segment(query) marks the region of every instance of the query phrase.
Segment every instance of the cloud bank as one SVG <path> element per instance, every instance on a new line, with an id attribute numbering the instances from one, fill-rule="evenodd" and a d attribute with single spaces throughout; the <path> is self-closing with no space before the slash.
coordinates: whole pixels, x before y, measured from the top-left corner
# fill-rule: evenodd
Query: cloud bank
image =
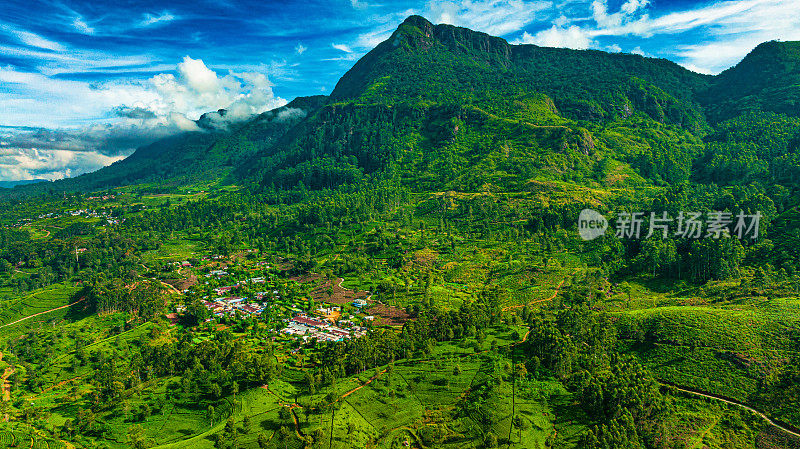
<path id="1" fill-rule="evenodd" d="M 18 84 L 33 95 L 52 99 L 41 106 L 43 115 L 97 114 L 99 118 L 90 125 L 73 128 L 52 129 L 44 126 L 19 128 L 9 127 L 0 130 L 0 180 L 40 179 L 58 179 L 92 171 L 126 157 L 138 147 L 183 131 L 202 131 L 195 121 L 205 112 L 226 108 L 225 116 L 216 118 L 214 125 L 221 128 L 283 105 L 287 101 L 274 95 L 271 82 L 265 74 L 257 72 L 229 72 L 221 76 L 200 60 L 185 56 L 173 73 L 160 73 L 144 81 L 119 81 L 100 85 L 73 81 L 60 81 L 37 74 L 0 69 L 0 81 Z M 25 98 L 0 98 L 0 105 L 13 109 L 15 104 L 25 104 Z"/>

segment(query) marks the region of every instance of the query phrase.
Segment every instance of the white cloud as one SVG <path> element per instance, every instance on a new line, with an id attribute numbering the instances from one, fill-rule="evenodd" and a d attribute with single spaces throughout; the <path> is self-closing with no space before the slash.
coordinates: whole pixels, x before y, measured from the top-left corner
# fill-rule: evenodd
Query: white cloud
<path id="1" fill-rule="evenodd" d="M 607 0 L 594 0 L 592 3 L 592 16 L 599 28 L 606 28 L 619 27 L 624 24 L 630 23 L 636 19 L 638 13 L 649 5 L 649 0 L 629 0 L 623 4 L 618 12 L 609 14 L 608 9 Z"/>
<path id="2" fill-rule="evenodd" d="M 145 13 L 140 21 L 139 20 L 138 26 L 143 27 L 147 27 L 165 24 L 174 20 L 178 18 L 166 10 L 160 14 L 156 15 L 149 13 Z"/>
<path id="3" fill-rule="evenodd" d="M 691 45 L 671 46 L 660 51 L 685 66 L 702 72 L 717 73 L 739 61 L 759 43 L 773 39 L 800 40 L 800 0 L 731 0 L 713 1 L 691 9 L 676 10 L 659 16 L 652 8 L 649 0 L 626 0 L 615 13 L 609 11 L 607 0 L 595 0 L 588 4 L 584 4 L 582 12 L 569 8 L 563 3 L 560 9 L 571 11 L 570 17 L 561 16 L 554 20 L 552 28 L 533 33 L 526 32 L 514 42 L 575 48 L 595 48 L 615 51 L 616 47 L 602 45 L 598 38 L 618 37 L 647 38 L 659 35 L 687 36 L 687 42 L 703 42 Z M 631 53 L 645 54 L 638 46 Z M 571 7 L 575 2 L 567 2 Z"/>
<path id="4" fill-rule="evenodd" d="M 0 97 L 0 110 L 4 110 L 3 121 L 7 123 L 24 123 L 42 128 L 15 130 L 2 135 L 0 170 L 0 180 L 27 179 L 34 177 L 58 178 L 96 169 L 132 152 L 135 148 L 163 137 L 183 131 L 200 131 L 195 121 L 204 112 L 228 109 L 223 120 L 229 124 L 283 105 L 287 101 L 274 95 L 271 82 L 263 72 L 235 72 L 219 75 L 201 60 L 186 56 L 177 66 L 177 74 L 163 72 L 143 82 L 123 81 L 94 85 L 85 82 L 61 80 L 36 73 L 19 72 L 9 68 L 0 68 L 0 83 L 14 84 L 14 91 L 21 94 Z M 60 124 L 76 117 L 91 120 L 93 125 L 58 129 Z M 69 157 L 69 153 L 81 153 Z M 37 123 L 32 117 L 40 118 Z"/>
<path id="5" fill-rule="evenodd" d="M 623 50 L 622 49 L 618 44 L 611 44 L 606 47 L 606 51 L 613 53 L 619 53 Z"/>
<path id="6" fill-rule="evenodd" d="M 64 150 L 40 150 L 33 148 L 31 149 L 21 149 L 7 150 L 0 152 L 0 180 L 55 179 L 76 176 L 86 172 L 93 171 L 117 161 L 123 159 L 125 155 L 108 156 L 97 152 L 80 152 Z"/>
<path id="7" fill-rule="evenodd" d="M 203 61 L 186 56 L 178 66 L 178 76 L 168 73 L 163 73 L 150 78 L 149 83 L 157 94 L 157 98 L 153 101 L 126 105 L 139 107 L 152 111 L 159 117 L 165 116 L 170 113 L 177 113 L 192 119 L 197 119 L 202 113 L 223 108 L 228 109 L 228 119 L 240 120 L 287 103 L 284 99 L 275 97 L 271 88 L 272 84 L 264 73 L 250 72 L 230 72 L 224 76 L 220 76 L 214 71 L 207 67 Z"/>
<path id="8" fill-rule="evenodd" d="M 353 45 L 354 47 L 362 49 L 372 49 L 380 43 L 388 39 L 394 30 L 396 24 L 391 23 L 365 33 L 360 34 Z"/>
<path id="9" fill-rule="evenodd" d="M 552 6 L 551 1 L 536 1 L 528 2 L 520 0 L 466 0 L 462 1 L 431 1 L 427 4 L 423 15 L 429 18 L 435 23 L 443 23 L 465 27 L 495 35 L 501 36 L 520 30 L 535 20 L 536 14 Z"/>
<path id="10" fill-rule="evenodd" d="M 152 57 L 143 55 L 136 55 L 122 56 L 110 54 L 106 52 L 77 49 L 66 49 L 60 52 L 48 51 L 41 49 L 33 49 L 7 45 L 0 45 L 0 53 L 6 56 L 14 56 L 30 60 L 37 68 L 40 73 L 49 76 L 65 73 L 83 72 L 98 69 L 110 71 L 117 67 L 125 67 L 126 72 L 130 70 L 130 66 L 142 66 L 152 63 Z M 148 67 L 148 70 L 153 70 L 153 67 Z"/>
<path id="11" fill-rule="evenodd" d="M 81 33 L 91 35 L 95 33 L 95 29 L 91 26 L 87 24 L 85 20 L 81 16 L 77 16 L 72 20 L 72 25 L 75 29 Z"/>
<path id="12" fill-rule="evenodd" d="M 353 51 L 348 45 L 344 44 L 331 44 L 331 46 L 335 49 L 348 53 L 352 53 Z"/>
<path id="13" fill-rule="evenodd" d="M 629 0 L 621 6 L 621 11 L 627 14 L 633 14 L 639 10 L 644 8 L 650 4 L 649 0 Z"/>
<path id="14" fill-rule="evenodd" d="M 638 55 L 642 56 L 645 56 L 645 52 L 642 50 L 640 46 L 637 46 L 629 52 L 632 54 Z"/>
<path id="15" fill-rule="evenodd" d="M 301 55 L 307 50 L 307 47 L 302 44 L 303 43 L 298 43 L 294 50 L 295 50 L 296 54 Z"/>
<path id="16" fill-rule="evenodd" d="M 307 114 L 307 112 L 301 109 L 297 108 L 287 108 L 282 110 L 276 115 L 275 120 L 281 122 L 283 122 L 291 120 L 305 117 Z"/>
<path id="17" fill-rule="evenodd" d="M 0 30 L 4 31 L 5 33 L 14 37 L 21 43 L 29 47 L 35 47 L 41 49 L 59 52 L 66 50 L 60 43 L 48 39 L 32 32 L 17 29 L 7 25 L 0 25 Z"/>
<path id="18" fill-rule="evenodd" d="M 563 27 L 569 23 L 570 21 L 571 20 L 564 15 L 561 15 L 553 21 L 553 24 L 558 27 Z"/>
<path id="19" fill-rule="evenodd" d="M 515 44 L 534 44 L 540 46 L 579 49 L 586 49 L 595 45 L 593 41 L 585 31 L 579 27 L 574 25 L 567 28 L 561 28 L 554 25 L 552 28 L 540 31 L 534 35 L 525 32 L 520 39 L 513 42 Z"/>
<path id="20" fill-rule="evenodd" d="M 710 75 L 714 73 L 709 69 L 696 66 L 693 64 L 682 64 L 684 68 L 685 68 L 692 71 L 697 73 L 709 75 Z"/>

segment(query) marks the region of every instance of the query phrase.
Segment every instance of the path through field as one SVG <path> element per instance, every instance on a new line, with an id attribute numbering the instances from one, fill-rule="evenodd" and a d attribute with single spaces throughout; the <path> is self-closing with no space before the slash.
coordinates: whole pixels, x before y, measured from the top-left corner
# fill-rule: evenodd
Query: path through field
<path id="1" fill-rule="evenodd" d="M 159 282 L 162 286 L 166 287 L 166 288 L 174 293 L 181 294 L 181 292 L 173 286 L 161 280 L 154 278 L 147 277 L 143 275 L 138 275 L 141 277 L 155 281 Z M 142 267 L 147 271 L 149 271 L 149 268 L 141 262 L 138 264 Z"/>
<path id="2" fill-rule="evenodd" d="M 4 372 L 0 378 L 0 389 L 2 389 L 2 401 L 7 402 L 11 400 L 10 393 L 11 387 L 7 380 L 14 372 L 14 369 L 11 365 L 4 370 Z M 4 417 L 4 421 L 8 421 L 10 416 L 6 413 Z M 0 363 L 3 359 L 3 354 L 4 353 L 0 352 Z"/>
<path id="3" fill-rule="evenodd" d="M 158 280 L 161 284 L 163 286 L 175 293 L 180 294 L 182 293 L 173 286 L 163 281 Z"/>
<path id="4" fill-rule="evenodd" d="M 0 326 L 2 328 L 13 325 L 31 318 L 52 312 L 70 307 L 81 302 L 85 300 L 85 297 L 83 297 L 78 300 L 72 303 L 52 309 L 34 314 L 20 319 L 10 323 L 5 324 Z"/>
<path id="5" fill-rule="evenodd" d="M 337 401 L 341 399 L 343 399 L 359 390 L 365 386 L 369 384 L 375 380 L 387 371 L 387 367 L 381 371 L 377 373 L 369 379 L 363 384 L 347 392 L 340 396 L 340 397 Z"/>
<path id="6" fill-rule="evenodd" d="M 669 384 L 664 384 L 672 387 L 679 391 L 692 395 L 720 401 L 749 411 L 759 416 L 772 426 L 788 434 L 797 438 L 800 438 L 800 433 L 794 431 L 782 426 L 774 421 L 765 414 L 751 407 L 741 403 L 728 399 L 709 393 L 705 393 Z"/>
<path id="7" fill-rule="evenodd" d="M 86 376 L 83 375 L 82 376 L 78 376 L 73 378 L 62 381 L 49 387 L 44 389 L 32 397 L 35 398 L 43 394 L 79 379 L 80 379 Z"/>
<path id="8" fill-rule="evenodd" d="M 550 296 L 544 299 L 539 300 L 530 302 L 531 303 L 508 306 L 502 309 L 502 311 L 506 311 L 511 309 L 523 307 L 528 304 L 535 304 L 550 301 L 556 298 L 560 290 L 567 278 L 563 278 L 556 287 L 555 292 Z M 579 267 L 571 276 L 575 276 L 580 271 Z"/>

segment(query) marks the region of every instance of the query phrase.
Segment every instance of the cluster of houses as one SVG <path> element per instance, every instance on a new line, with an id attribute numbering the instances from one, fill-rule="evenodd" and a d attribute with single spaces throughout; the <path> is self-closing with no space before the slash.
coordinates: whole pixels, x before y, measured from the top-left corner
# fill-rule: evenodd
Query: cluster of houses
<path id="1" fill-rule="evenodd" d="M 286 321 L 287 325 L 282 331 L 283 333 L 302 337 L 305 341 L 315 338 L 319 341 L 341 341 L 347 339 L 360 337 L 366 334 L 366 328 L 357 326 L 345 328 L 336 325 L 326 320 L 310 317 L 304 314 L 299 314 Z"/>
<path id="2" fill-rule="evenodd" d="M 340 320 L 342 309 L 338 305 L 318 309 L 315 314 L 317 317 L 307 314 L 293 304 L 287 308 L 295 316 L 285 319 L 286 326 L 281 330 L 282 334 L 298 337 L 306 341 L 312 340 L 335 342 L 364 336 L 368 329 L 353 322 L 353 315 L 348 319 Z M 214 317 L 235 316 L 243 317 L 259 315 L 281 298 L 278 290 L 257 292 L 251 295 L 241 291 L 243 286 L 266 283 L 266 277 L 254 277 L 227 285 L 213 287 L 213 300 L 208 297 L 202 300 L 203 305 L 210 311 Z M 220 279 L 229 276 L 226 266 L 207 271 L 204 277 Z M 358 298 L 351 304 L 360 309 L 368 305 L 366 299 Z M 187 261 L 174 263 L 187 268 L 192 265 Z M 364 321 L 374 320 L 373 316 L 363 316 Z M 217 259 L 218 255 L 202 258 L 208 260 Z M 265 262 L 260 262 L 258 266 L 270 266 Z"/>
<path id="3" fill-rule="evenodd" d="M 92 196 L 85 198 L 88 200 L 112 200 L 116 198 L 117 197 L 113 194 L 105 194 L 107 195 L 97 196 Z"/>
<path id="4" fill-rule="evenodd" d="M 203 304 L 211 311 L 214 316 L 233 316 L 237 314 L 248 316 L 260 314 L 268 305 L 267 298 L 279 298 L 277 289 L 271 292 L 264 291 L 255 293 L 255 303 L 250 303 L 247 298 L 238 296 L 232 296 L 236 290 L 240 289 L 242 283 L 264 283 L 265 279 L 261 277 L 249 279 L 235 284 L 217 287 L 213 289 L 214 293 L 219 296 L 213 300 L 203 299 Z"/>
<path id="5" fill-rule="evenodd" d="M 212 301 L 206 300 L 201 300 L 206 308 L 210 310 L 215 317 L 242 315 L 247 316 L 260 314 L 268 305 L 268 303 L 249 303 L 246 298 L 232 296 L 234 297 L 225 297 L 216 299 Z"/>
<path id="6" fill-rule="evenodd" d="M 106 219 L 109 223 L 116 224 L 125 220 L 113 218 L 110 212 L 105 210 L 95 211 L 97 210 L 81 209 L 76 210 L 66 211 L 64 213 L 52 212 L 45 213 L 38 215 L 38 219 L 60 218 L 65 215 L 74 216 L 80 216 Z M 18 227 L 36 220 L 33 218 L 21 218 L 13 227 Z"/>

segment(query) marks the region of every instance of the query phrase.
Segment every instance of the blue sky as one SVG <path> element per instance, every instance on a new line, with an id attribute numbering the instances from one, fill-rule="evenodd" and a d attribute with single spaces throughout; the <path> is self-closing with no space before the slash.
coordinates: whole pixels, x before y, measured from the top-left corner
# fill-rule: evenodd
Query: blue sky
<path id="1" fill-rule="evenodd" d="M 406 16 L 419 13 L 433 22 L 464 26 L 506 38 L 509 42 L 632 53 L 668 58 L 701 73 L 716 73 L 736 63 L 758 43 L 772 39 L 800 40 L 800 0 L 740 0 L 718 1 L 665 0 L 471 0 L 460 2 L 401 2 L 384 0 L 304 1 L 262 1 L 207 0 L 160 2 L 124 0 L 118 2 L 5 0 L 0 17 L 0 180 L 66 177 L 89 171 L 123 158 L 149 139 L 195 128 L 192 121 L 205 111 L 229 107 L 238 120 L 281 105 L 299 95 L 329 94 L 339 77 L 361 56 L 388 36 Z"/>

